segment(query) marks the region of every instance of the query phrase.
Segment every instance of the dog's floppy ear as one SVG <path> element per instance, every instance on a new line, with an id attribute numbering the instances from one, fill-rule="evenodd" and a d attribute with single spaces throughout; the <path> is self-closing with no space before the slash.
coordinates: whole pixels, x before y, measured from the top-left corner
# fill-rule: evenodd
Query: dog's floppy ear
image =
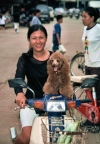
<path id="1" fill-rule="evenodd" d="M 47 62 L 47 65 L 50 65 L 50 57 Z"/>
<path id="2" fill-rule="evenodd" d="M 51 57 L 50 57 L 47 62 L 47 72 L 48 74 L 52 73 L 53 69 L 51 67 Z"/>

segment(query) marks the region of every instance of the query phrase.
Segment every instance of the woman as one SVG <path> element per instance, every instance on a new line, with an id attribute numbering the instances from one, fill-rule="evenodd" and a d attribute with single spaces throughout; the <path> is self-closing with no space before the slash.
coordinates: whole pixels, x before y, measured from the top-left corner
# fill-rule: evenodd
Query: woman
<path id="1" fill-rule="evenodd" d="M 83 36 L 82 39 L 84 47 L 85 55 L 85 73 L 86 75 L 90 75 L 94 74 L 99 75 L 100 78 L 100 24 L 96 23 L 97 19 L 100 17 L 99 10 L 95 8 L 91 7 L 88 7 L 84 9 L 82 13 L 82 21 L 85 27 L 84 28 Z M 96 86 L 96 95 L 97 97 L 100 96 L 100 80 Z M 93 124 L 88 121 L 87 121 L 82 124 L 84 126 Z"/>
<path id="2" fill-rule="evenodd" d="M 38 9 L 34 10 L 34 15 L 31 22 L 31 25 L 37 24 L 41 24 L 41 21 L 39 20 L 41 13 L 42 12 Z"/>
<path id="3" fill-rule="evenodd" d="M 38 24 L 30 27 L 27 34 L 27 37 L 32 47 L 27 53 L 23 53 L 20 57 L 18 61 L 17 66 L 15 77 L 18 78 L 23 78 L 23 80 L 26 76 L 27 80 L 27 83 L 31 89 L 33 89 L 35 93 L 35 98 L 41 98 L 43 97 L 43 93 L 42 88 L 47 78 L 47 68 L 46 70 L 47 61 L 50 56 L 52 52 L 49 51 L 45 49 L 45 47 L 47 39 L 47 32 L 45 28 L 41 25 L 39 25 Z M 34 109 L 30 109 L 27 105 L 26 107 L 25 104 L 26 99 L 33 98 L 33 96 L 32 94 L 28 89 L 25 95 L 21 88 L 16 88 L 15 90 L 16 96 L 16 102 L 19 107 L 20 105 L 21 110 L 20 111 L 20 118 L 22 126 L 22 131 L 20 135 L 16 137 L 14 144 L 29 144 L 30 135 L 31 133 L 32 123 L 34 119 L 37 115 Z"/>
<path id="4" fill-rule="evenodd" d="M 100 24 L 97 24 L 96 22 L 99 17 L 100 17 L 99 12 L 99 10 L 95 8 L 91 7 L 87 7 L 87 9 L 86 7 L 82 13 L 82 21 L 85 27 L 84 26 L 84 30 L 82 40 L 84 45 L 85 57 L 85 65 L 86 65 L 85 69 L 85 73 L 88 74 L 100 74 Z"/>

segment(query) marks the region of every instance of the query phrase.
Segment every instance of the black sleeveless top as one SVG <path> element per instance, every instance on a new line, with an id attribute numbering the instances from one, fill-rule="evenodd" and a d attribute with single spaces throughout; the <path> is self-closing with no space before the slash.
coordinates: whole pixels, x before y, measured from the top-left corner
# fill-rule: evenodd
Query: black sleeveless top
<path id="1" fill-rule="evenodd" d="M 47 64 L 47 60 L 43 61 L 39 61 L 34 58 L 33 57 L 33 49 L 30 49 L 27 53 L 23 53 L 20 57 L 18 61 L 17 66 L 15 77 L 16 78 L 21 78 L 25 79 L 26 76 L 28 86 L 33 90 L 34 90 L 35 94 L 35 98 L 42 98 L 43 96 L 43 91 L 42 89 L 46 81 L 48 76 L 47 73 L 47 67 L 46 69 Z M 33 98 L 33 96 L 32 92 L 31 92 L 28 90 L 27 89 L 25 96 L 26 94 L 26 98 L 28 98 L 26 99 Z M 24 91 L 20 88 L 16 88 L 14 89 L 16 94 L 20 93 L 18 92 L 22 92 Z M 50 56 L 52 54 L 51 50 L 50 52 Z"/>

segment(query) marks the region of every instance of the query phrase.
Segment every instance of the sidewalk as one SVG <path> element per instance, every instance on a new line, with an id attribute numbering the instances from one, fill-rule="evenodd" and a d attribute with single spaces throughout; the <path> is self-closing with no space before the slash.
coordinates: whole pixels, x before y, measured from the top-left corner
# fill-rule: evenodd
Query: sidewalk
<path id="1" fill-rule="evenodd" d="M 7 81 L 9 79 L 14 77 L 15 72 L 16 68 L 16 64 L 19 56 L 20 56 L 22 52 L 26 52 L 28 49 L 29 43 L 28 45 L 27 34 L 27 28 L 22 28 L 22 26 L 19 30 L 19 34 L 16 34 L 14 30 L 14 28 L 10 28 L 4 31 L 0 31 L 0 144 L 11 144 L 11 141 L 9 131 L 10 127 L 14 127 L 13 126 L 17 128 L 18 133 L 20 132 L 20 128 L 19 115 L 19 110 L 15 111 L 14 112 L 14 108 L 16 107 L 16 104 L 14 104 L 15 96 L 15 94 L 12 88 L 9 88 Z M 66 18 L 64 18 L 64 21 L 62 25 L 62 41 L 64 45 L 67 49 L 66 58 L 70 60 L 75 54 L 77 50 L 82 51 L 82 45 L 81 38 L 83 30 L 83 25 L 81 24 L 81 20 L 72 19 Z M 52 32 L 55 21 L 48 24 L 44 24 L 45 28 L 46 27 L 48 34 L 48 40 L 46 46 L 46 48 L 50 50 L 51 49 L 52 41 Z M 96 144 L 95 137 L 95 136 L 93 133 L 90 137 L 89 135 L 89 139 L 86 144 Z"/>

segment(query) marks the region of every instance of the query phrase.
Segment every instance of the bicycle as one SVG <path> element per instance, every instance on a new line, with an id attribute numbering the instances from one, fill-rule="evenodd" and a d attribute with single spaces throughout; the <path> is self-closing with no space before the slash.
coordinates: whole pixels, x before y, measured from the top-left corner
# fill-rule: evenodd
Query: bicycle
<path id="1" fill-rule="evenodd" d="M 100 127 L 96 126 L 95 125 L 100 122 L 100 103 L 99 99 L 96 98 L 99 96 L 96 96 L 95 88 L 98 83 L 99 79 L 98 80 L 98 76 L 94 75 L 88 75 L 84 76 L 71 76 L 71 80 L 73 83 L 74 90 L 75 96 L 75 100 L 76 98 L 81 99 L 91 99 L 92 101 L 92 102 L 84 104 L 82 104 L 78 107 L 73 110 L 74 112 L 75 117 L 80 119 L 81 119 L 81 122 L 83 116 L 87 119 L 94 124 L 94 126 L 93 127 L 87 127 L 87 129 L 90 128 L 88 129 L 92 132 L 98 132 L 100 131 Z M 79 117 L 79 111 L 80 113 L 80 118 Z M 79 92 L 78 94 L 76 93 Z"/>
<path id="2" fill-rule="evenodd" d="M 72 76 L 78 76 L 86 74 L 85 73 L 85 60 L 84 53 L 82 52 L 77 53 L 71 60 L 70 65 L 70 71 Z"/>

